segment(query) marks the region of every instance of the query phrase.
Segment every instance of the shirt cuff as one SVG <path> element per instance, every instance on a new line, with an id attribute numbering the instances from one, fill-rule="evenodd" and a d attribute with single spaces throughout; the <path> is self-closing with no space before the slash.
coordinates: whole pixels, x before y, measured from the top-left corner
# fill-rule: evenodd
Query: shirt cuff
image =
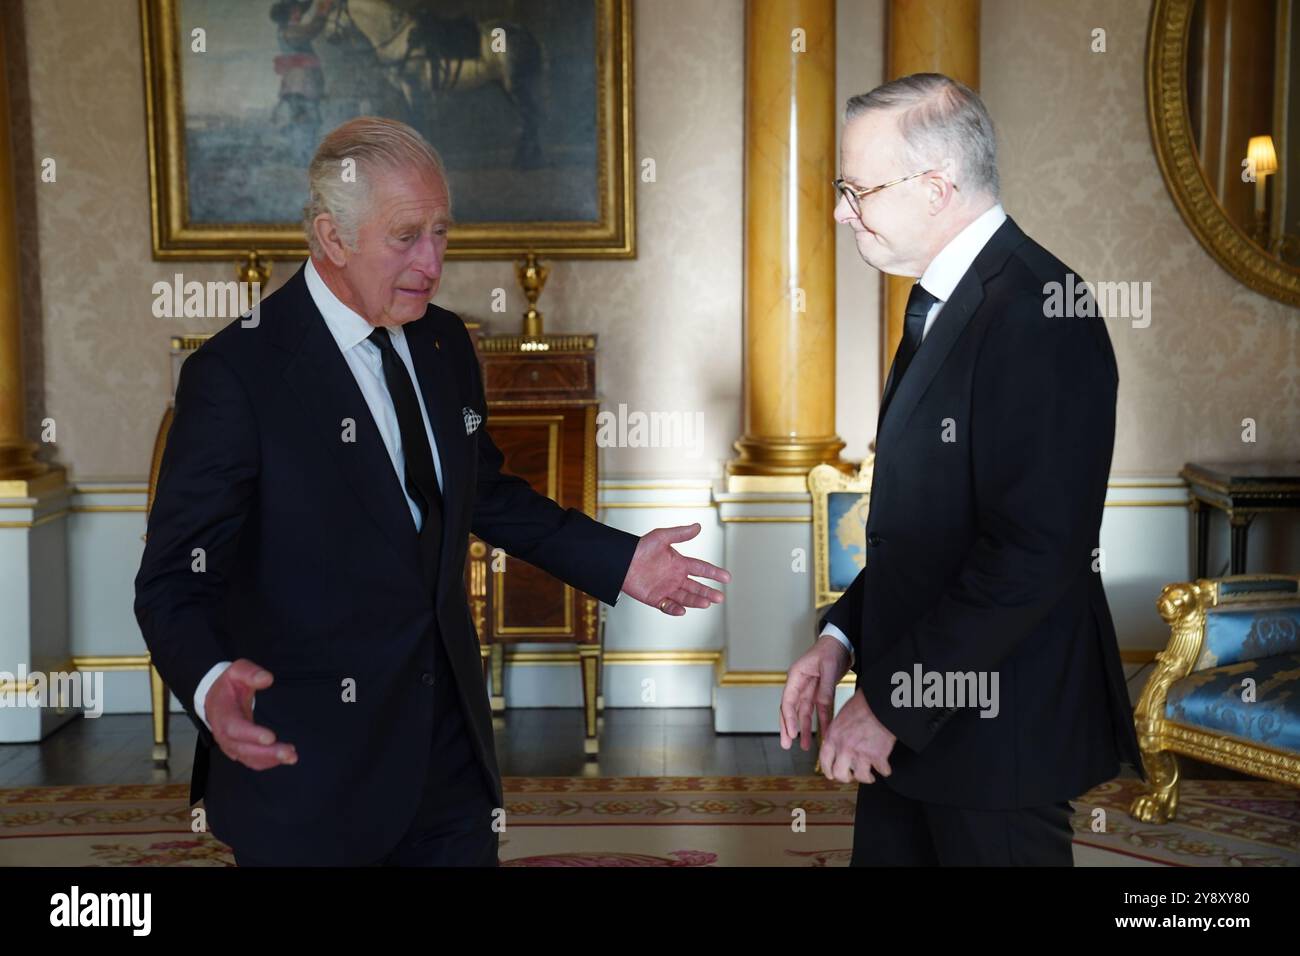
<path id="1" fill-rule="evenodd" d="M 843 631 L 834 624 L 827 622 L 824 626 L 820 636 L 830 636 L 834 638 L 844 646 L 848 651 L 850 655 L 850 666 L 852 666 L 854 655 L 854 650 L 852 644 Z"/>
<path id="2" fill-rule="evenodd" d="M 210 732 L 211 728 L 205 714 L 205 699 L 208 692 L 217 679 L 230 667 L 232 662 L 228 661 L 222 661 L 214 665 L 203 678 L 196 688 L 194 702 L 194 711 Z"/>

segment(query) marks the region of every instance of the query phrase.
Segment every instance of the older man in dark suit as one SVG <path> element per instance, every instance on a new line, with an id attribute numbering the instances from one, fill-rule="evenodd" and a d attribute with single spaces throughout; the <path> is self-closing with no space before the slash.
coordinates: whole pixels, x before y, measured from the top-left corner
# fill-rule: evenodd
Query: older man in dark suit
<path id="1" fill-rule="evenodd" d="M 728 572 L 673 550 L 699 527 L 660 529 L 638 538 L 561 507 L 500 470 L 504 459 L 490 437 L 481 374 L 468 334 L 456 315 L 430 304 L 441 275 L 451 209 L 439 156 L 414 130 L 394 121 L 360 117 L 326 136 L 312 162 L 305 222 L 312 258 L 261 306 L 256 322 L 235 320 L 184 364 L 136 589 L 136 614 L 155 663 L 200 729 L 190 800 L 205 798 L 211 831 L 232 846 L 239 864 L 495 865 L 502 796 L 478 647 L 461 580 L 470 531 L 610 604 L 623 592 L 672 616 L 722 601 L 722 594 L 691 575 L 726 583 Z"/>

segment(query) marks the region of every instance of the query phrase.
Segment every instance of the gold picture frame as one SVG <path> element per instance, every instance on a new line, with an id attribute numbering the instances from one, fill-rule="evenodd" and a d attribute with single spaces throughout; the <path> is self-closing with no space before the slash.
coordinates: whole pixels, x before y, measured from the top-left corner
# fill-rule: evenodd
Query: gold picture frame
<path id="1" fill-rule="evenodd" d="M 855 474 L 846 474 L 836 467 L 826 464 L 817 465 L 809 472 L 807 482 L 812 504 L 814 586 L 815 608 L 819 610 L 838 601 L 845 591 L 833 588 L 830 579 L 830 552 L 831 536 L 829 500 L 832 494 L 849 493 L 868 497 L 868 507 L 874 472 L 874 454 L 868 454 Z M 864 537 L 863 547 L 864 555 L 866 550 Z"/>
<path id="2" fill-rule="evenodd" d="M 1198 241 L 1224 269 L 1251 289 L 1290 305 L 1300 305 L 1300 270 L 1266 254 L 1229 217 L 1209 186 L 1197 155 L 1193 139 L 1187 85 L 1187 58 L 1192 13 L 1196 0 L 1155 0 L 1151 13 L 1148 38 L 1146 74 L 1148 120 L 1158 164 L 1175 206 Z"/>
<path id="3" fill-rule="evenodd" d="M 453 223 L 447 257 L 465 259 L 521 258 L 529 250 L 547 258 L 635 258 L 635 230 L 633 154 L 631 0 L 593 0 L 596 31 L 595 204 L 598 210 L 596 219 L 462 222 Z M 186 169 L 186 131 L 179 49 L 180 0 L 139 0 L 144 66 L 153 255 L 156 260 L 242 260 L 253 254 L 262 259 L 303 259 L 308 253 L 300 222 L 205 223 L 191 218 Z"/>

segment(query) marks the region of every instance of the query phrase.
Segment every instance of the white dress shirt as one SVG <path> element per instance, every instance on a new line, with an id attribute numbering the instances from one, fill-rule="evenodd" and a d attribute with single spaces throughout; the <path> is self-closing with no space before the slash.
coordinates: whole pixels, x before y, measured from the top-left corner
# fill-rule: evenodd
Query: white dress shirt
<path id="1" fill-rule="evenodd" d="M 1000 203 L 996 203 L 958 233 L 932 260 L 919 280 L 922 287 L 938 300 L 930 308 L 922 333 L 922 343 L 935 322 L 945 303 L 983 248 L 1008 217 Z M 832 636 L 847 648 L 852 658 L 853 652 L 852 644 L 840 628 L 828 622 L 819 636 Z"/>
<path id="2" fill-rule="evenodd" d="M 419 505 L 406 491 L 404 457 L 397 414 L 385 381 L 380 350 L 368 338 L 376 328 L 341 301 L 325 283 L 309 258 L 304 268 L 306 284 L 311 296 L 356 382 L 378 429 L 408 504 L 417 532 L 422 523 Z M 436 441 L 403 328 L 399 326 L 387 328 L 396 353 L 401 359 L 411 377 L 431 450 L 439 488 L 443 488 L 443 479 Z M 230 665 L 228 660 L 214 665 L 199 683 L 195 693 L 194 710 L 206 726 L 205 698 L 212 685 Z"/>

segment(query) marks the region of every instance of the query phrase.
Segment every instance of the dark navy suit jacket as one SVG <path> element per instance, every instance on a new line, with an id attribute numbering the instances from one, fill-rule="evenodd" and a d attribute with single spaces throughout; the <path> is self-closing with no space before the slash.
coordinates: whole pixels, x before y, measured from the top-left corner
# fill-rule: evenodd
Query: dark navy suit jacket
<path id="1" fill-rule="evenodd" d="M 838 626 L 854 643 L 857 683 L 876 717 L 897 737 L 886 786 L 922 801 L 974 808 L 1007 809 L 1068 801 L 1117 774 L 1122 761 L 1140 768 L 1140 755 L 1114 629 L 1100 575 L 1093 570 L 1114 441 L 1118 373 L 1103 318 L 1047 316 L 1044 287 L 1072 271 L 1007 219 L 986 244 L 943 307 L 901 381 L 889 376 L 882 402 L 868 520 L 866 566 L 822 620 Z M 924 673 L 998 675 L 998 715 L 986 719 L 974 706 L 896 706 L 897 674 L 915 675 L 918 663 Z"/>

